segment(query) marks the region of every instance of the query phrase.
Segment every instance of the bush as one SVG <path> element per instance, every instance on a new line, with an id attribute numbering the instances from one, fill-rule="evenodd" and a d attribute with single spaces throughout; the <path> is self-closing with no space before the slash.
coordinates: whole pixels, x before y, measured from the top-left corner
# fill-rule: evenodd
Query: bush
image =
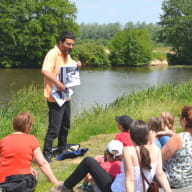
<path id="1" fill-rule="evenodd" d="M 128 30 L 121 31 L 114 36 L 109 45 L 111 51 L 110 58 L 111 62 L 113 66 L 139 66 L 147 64 L 150 62 L 151 58 L 153 44 L 152 43 L 150 33 L 143 29 L 126 29 Z"/>
<path id="2" fill-rule="evenodd" d="M 86 43 L 88 44 L 77 45 L 75 49 L 74 49 L 72 53 L 72 57 L 78 59 L 82 62 L 83 66 L 96 67 L 106 67 L 110 66 L 110 64 L 107 52 L 105 51 L 105 47 L 100 45 L 97 45 L 93 43 Z"/>

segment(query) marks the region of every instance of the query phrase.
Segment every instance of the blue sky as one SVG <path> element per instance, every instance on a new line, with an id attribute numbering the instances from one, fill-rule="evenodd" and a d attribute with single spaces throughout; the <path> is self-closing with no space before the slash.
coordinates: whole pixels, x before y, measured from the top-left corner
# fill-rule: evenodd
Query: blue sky
<path id="1" fill-rule="evenodd" d="M 117 22 L 121 23 L 123 25 L 129 21 L 133 22 L 134 23 L 138 22 L 155 23 L 159 21 L 159 17 L 162 12 L 161 7 L 163 0 L 70 0 L 76 4 L 78 11 L 77 16 L 77 20 L 78 24 L 82 23 L 83 22 L 87 24 L 88 23 L 94 23 L 105 24 Z"/>

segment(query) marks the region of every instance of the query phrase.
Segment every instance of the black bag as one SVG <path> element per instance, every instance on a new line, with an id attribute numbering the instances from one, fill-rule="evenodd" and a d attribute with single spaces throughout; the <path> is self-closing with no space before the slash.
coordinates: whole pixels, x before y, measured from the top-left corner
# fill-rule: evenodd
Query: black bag
<path id="1" fill-rule="evenodd" d="M 20 174 L 22 175 L 14 175 L 8 176 L 6 177 L 6 181 L 4 183 L 0 183 L 0 189 L 2 189 L 2 192 L 32 192 L 34 191 L 37 184 L 37 180 L 36 179 L 32 174 L 28 174 L 24 175 Z"/>

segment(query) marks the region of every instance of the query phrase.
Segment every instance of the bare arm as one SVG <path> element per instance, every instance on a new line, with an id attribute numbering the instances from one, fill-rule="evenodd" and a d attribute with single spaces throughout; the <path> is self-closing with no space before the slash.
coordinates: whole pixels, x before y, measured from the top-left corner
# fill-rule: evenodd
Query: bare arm
<path id="1" fill-rule="evenodd" d="M 133 156 L 132 158 L 129 147 L 124 147 L 123 158 L 124 156 L 124 164 L 125 174 L 125 178 L 126 192 L 134 192 L 134 173 L 133 158 L 132 160 Z"/>
<path id="2" fill-rule="evenodd" d="M 176 152 L 177 151 L 182 148 L 182 141 L 179 135 L 178 134 L 174 134 L 169 140 L 163 147 L 161 150 L 162 156 L 163 161 L 164 161 L 172 157 Z"/>
<path id="3" fill-rule="evenodd" d="M 64 91 L 65 89 L 65 87 L 63 83 L 62 83 L 58 80 L 57 79 L 51 72 L 44 70 L 42 70 L 42 74 L 57 86 L 59 92 L 60 91 Z"/>
<path id="4" fill-rule="evenodd" d="M 176 134 L 176 133 L 170 130 L 165 130 L 167 131 L 160 131 L 156 133 L 156 136 L 161 136 L 165 135 L 172 136 Z"/>
<path id="5" fill-rule="evenodd" d="M 59 182 L 54 175 L 49 164 L 45 159 L 41 151 L 40 147 L 38 147 L 38 148 L 34 150 L 33 155 L 35 160 L 43 174 L 49 179 L 49 181 L 56 185 L 59 185 L 64 182 Z"/>
<path id="6" fill-rule="evenodd" d="M 162 160 L 161 151 L 159 151 L 158 156 L 157 166 L 156 171 L 156 176 L 162 187 L 164 191 L 165 192 L 171 192 L 171 189 L 169 183 L 165 174 L 163 171 L 162 166 Z"/>
<path id="7" fill-rule="evenodd" d="M 77 66 L 78 68 L 82 67 L 82 65 L 81 61 L 78 60 L 77 62 Z"/>

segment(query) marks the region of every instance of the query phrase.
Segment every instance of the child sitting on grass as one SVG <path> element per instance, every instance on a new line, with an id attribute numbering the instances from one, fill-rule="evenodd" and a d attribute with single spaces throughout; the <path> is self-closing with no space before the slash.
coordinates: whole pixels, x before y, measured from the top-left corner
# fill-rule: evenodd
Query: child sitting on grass
<path id="1" fill-rule="evenodd" d="M 133 145 L 131 140 L 130 137 L 129 129 L 130 131 L 130 126 L 133 120 L 130 116 L 124 115 L 120 116 L 116 116 L 115 119 L 117 122 L 117 126 L 118 128 L 121 132 L 117 134 L 116 134 L 114 139 L 117 140 L 121 141 L 122 142 L 124 146 L 131 146 Z"/>
<path id="2" fill-rule="evenodd" d="M 150 140 L 152 143 L 156 143 L 156 145 L 160 148 L 162 148 L 167 142 L 170 138 L 171 136 L 175 134 L 175 130 L 173 126 L 174 120 L 174 118 L 172 114 L 168 112 L 163 112 L 160 117 L 161 118 L 155 117 L 150 117 L 147 123 L 150 131 Z"/>
<path id="3" fill-rule="evenodd" d="M 168 141 L 172 135 L 176 133 L 174 126 L 174 116 L 169 112 L 162 112 L 160 116 L 160 118 L 162 125 L 162 131 L 157 134 L 159 137 L 159 141 L 161 145 L 162 148 Z"/>
<path id="4" fill-rule="evenodd" d="M 72 192 L 73 190 L 72 188 L 78 184 L 83 178 L 86 178 L 86 181 L 90 181 L 93 185 L 93 190 L 98 192 L 98 190 L 101 191 L 110 191 L 110 188 L 111 184 L 118 173 L 120 173 L 120 167 L 121 161 L 120 161 L 123 151 L 123 145 L 120 141 L 116 140 L 113 140 L 108 143 L 106 153 L 107 161 L 104 162 L 99 164 L 96 160 L 90 157 L 85 157 L 70 176 L 64 181 L 64 184 L 58 187 L 53 187 L 50 192 Z M 80 191 L 88 191 L 85 187 L 80 189 Z M 89 177 L 88 179 L 87 177 L 87 173 Z M 89 191 L 91 190 L 90 188 Z"/>

